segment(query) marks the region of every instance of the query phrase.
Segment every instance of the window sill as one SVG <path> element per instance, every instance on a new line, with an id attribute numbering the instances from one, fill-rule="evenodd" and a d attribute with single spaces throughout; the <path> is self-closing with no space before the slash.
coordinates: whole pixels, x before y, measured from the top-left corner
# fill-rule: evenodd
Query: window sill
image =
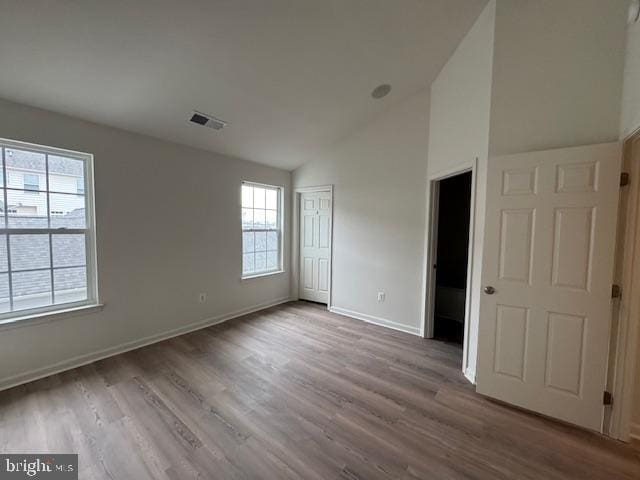
<path id="1" fill-rule="evenodd" d="M 98 312 L 104 308 L 104 304 L 90 304 L 70 308 L 33 314 L 1 320 L 0 321 L 0 331 L 10 330 L 11 329 L 37 325 L 60 319 Z"/>
<path id="2" fill-rule="evenodd" d="M 285 269 L 281 269 L 281 270 L 274 271 L 256 274 L 252 275 L 244 276 L 241 277 L 241 281 L 256 279 L 285 273 Z"/>

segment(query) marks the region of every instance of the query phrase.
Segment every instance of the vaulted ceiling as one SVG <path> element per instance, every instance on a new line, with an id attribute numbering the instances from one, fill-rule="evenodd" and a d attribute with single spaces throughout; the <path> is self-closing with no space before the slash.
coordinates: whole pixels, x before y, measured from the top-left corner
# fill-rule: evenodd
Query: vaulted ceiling
<path id="1" fill-rule="evenodd" d="M 430 84 L 482 9 L 487 0 L 45 0 L 0 0 L 0 94 L 3 98 L 71 115 L 80 118 L 290 170 L 304 163 L 309 154 L 338 140 L 368 119 Z M 214 115 L 230 123 L 222 132 L 200 127 L 186 121 L 193 109 Z M 370 90 L 382 83 L 392 84 L 392 93 L 380 100 L 371 99 Z"/>

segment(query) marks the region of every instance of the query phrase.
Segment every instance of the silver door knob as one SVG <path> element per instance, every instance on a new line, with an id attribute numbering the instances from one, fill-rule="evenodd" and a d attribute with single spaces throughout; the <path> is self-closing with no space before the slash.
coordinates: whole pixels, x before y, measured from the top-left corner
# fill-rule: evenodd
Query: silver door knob
<path id="1" fill-rule="evenodd" d="M 492 286 L 488 286 L 484 287 L 484 292 L 487 294 L 491 295 L 495 293 L 495 288 Z"/>

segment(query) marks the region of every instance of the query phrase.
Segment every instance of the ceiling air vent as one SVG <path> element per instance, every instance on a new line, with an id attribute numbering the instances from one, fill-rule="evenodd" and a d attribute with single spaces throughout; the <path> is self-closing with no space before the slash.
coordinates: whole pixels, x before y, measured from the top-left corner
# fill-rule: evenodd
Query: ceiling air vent
<path id="1" fill-rule="evenodd" d="M 220 130 L 224 128 L 228 123 L 209 115 L 201 113 L 194 110 L 189 120 L 190 122 L 216 130 Z"/>

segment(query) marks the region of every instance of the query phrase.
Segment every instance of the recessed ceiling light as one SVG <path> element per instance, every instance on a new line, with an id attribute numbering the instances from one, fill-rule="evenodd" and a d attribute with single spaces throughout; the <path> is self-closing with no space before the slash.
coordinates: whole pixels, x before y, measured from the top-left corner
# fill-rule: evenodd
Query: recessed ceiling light
<path id="1" fill-rule="evenodd" d="M 388 84 L 382 84 L 378 86 L 372 91 L 371 96 L 375 99 L 379 99 L 385 97 L 391 90 L 391 86 Z"/>

